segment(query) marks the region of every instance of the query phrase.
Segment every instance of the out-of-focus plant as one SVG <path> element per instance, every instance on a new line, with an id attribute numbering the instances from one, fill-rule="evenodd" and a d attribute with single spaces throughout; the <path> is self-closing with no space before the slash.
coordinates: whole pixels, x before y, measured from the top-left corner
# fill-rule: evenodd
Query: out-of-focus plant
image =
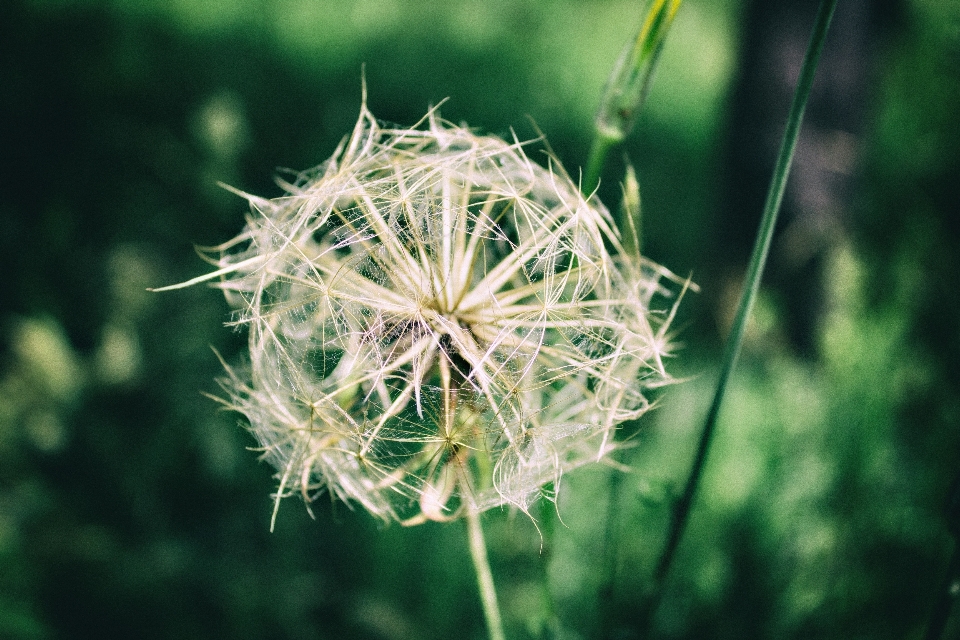
<path id="1" fill-rule="evenodd" d="M 591 193 L 598 186 L 601 171 L 610 150 L 624 141 L 631 131 L 637 116 L 651 86 L 659 58 L 664 46 L 669 29 L 683 0 L 653 0 L 635 38 L 628 42 L 617 61 L 607 82 L 594 123 L 594 136 L 584 173 L 583 188 L 586 193 Z"/>

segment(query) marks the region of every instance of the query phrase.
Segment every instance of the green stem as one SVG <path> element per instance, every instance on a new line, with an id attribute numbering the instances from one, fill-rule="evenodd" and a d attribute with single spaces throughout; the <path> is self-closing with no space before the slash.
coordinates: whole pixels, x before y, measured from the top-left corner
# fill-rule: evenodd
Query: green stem
<path id="1" fill-rule="evenodd" d="M 676 551 L 688 521 L 696 492 L 703 472 L 710 443 L 714 433 L 725 391 L 738 357 L 747 321 L 756 298 L 790 169 L 805 109 L 810 93 L 817 65 L 837 0 L 823 0 L 819 9 L 787 121 L 786 128 L 767 198 L 736 316 L 725 349 L 718 384 L 703 428 L 694 460 L 683 492 L 675 507 L 668 537 L 654 576 L 654 599 L 649 612 L 652 617 L 662 593 L 664 581 L 671 568 Z"/>
<path id="2" fill-rule="evenodd" d="M 599 185 L 600 177 L 605 162 L 610 150 L 619 143 L 622 139 L 612 137 L 597 133 L 592 142 L 588 155 L 584 176 L 582 180 L 581 189 L 582 193 L 588 196 L 592 194 Z"/>
<path id="3" fill-rule="evenodd" d="M 683 0 L 652 0 L 636 37 L 629 42 L 615 64 L 603 93 L 595 120 L 594 136 L 589 153 L 581 189 L 584 194 L 591 195 L 597 188 L 604 163 L 610 150 L 626 138 L 651 86 L 653 76 L 668 30 Z"/>
<path id="4" fill-rule="evenodd" d="M 490 640 L 505 640 L 501 617 L 498 604 L 496 591 L 489 562 L 479 514 L 472 510 L 467 509 L 467 519 L 469 543 L 473 563 L 476 571 L 479 589 Z"/>

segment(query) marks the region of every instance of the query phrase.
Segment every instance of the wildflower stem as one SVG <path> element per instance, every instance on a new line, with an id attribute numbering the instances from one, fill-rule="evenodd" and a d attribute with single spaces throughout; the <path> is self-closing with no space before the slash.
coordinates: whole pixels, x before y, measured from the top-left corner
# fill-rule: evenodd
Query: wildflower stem
<path id="1" fill-rule="evenodd" d="M 622 141 L 616 137 L 606 135 L 598 131 L 591 144 L 585 169 L 581 189 L 584 194 L 589 196 L 598 187 L 602 169 L 610 150 Z"/>
<path id="2" fill-rule="evenodd" d="M 628 44 L 616 62 L 606 85 L 595 120 L 595 136 L 590 149 L 581 189 L 583 193 L 589 195 L 597 188 L 603 165 L 610 150 L 625 139 L 632 128 L 639 110 L 648 92 L 666 36 L 682 0 L 652 0 L 636 37 Z"/>
<path id="3" fill-rule="evenodd" d="M 472 509 L 468 509 L 466 517 L 471 555 L 477 575 L 478 585 L 490 640 L 505 640 L 496 591 L 490 566 L 480 519 L 480 514 Z"/>
<path id="4" fill-rule="evenodd" d="M 715 394 L 706 419 L 692 466 L 683 492 L 675 507 L 666 543 L 654 575 L 654 596 L 647 614 L 652 618 L 662 594 L 664 581 L 669 572 L 689 517 L 697 488 L 703 472 L 709 447 L 716 425 L 725 390 L 737 360 L 746 324 L 757 294 L 790 169 L 805 109 L 811 90 L 816 68 L 837 0 L 823 0 L 820 5 L 787 121 L 786 128 L 767 198 L 736 316 L 727 341 Z"/>

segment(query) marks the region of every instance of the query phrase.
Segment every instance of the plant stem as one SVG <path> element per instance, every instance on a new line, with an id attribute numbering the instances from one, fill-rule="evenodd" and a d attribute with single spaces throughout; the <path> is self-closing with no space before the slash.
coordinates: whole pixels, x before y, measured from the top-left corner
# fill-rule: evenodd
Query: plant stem
<path id="1" fill-rule="evenodd" d="M 593 139 L 588 155 L 588 157 L 581 185 L 581 191 L 587 196 L 591 195 L 599 185 L 600 176 L 608 154 L 610 150 L 620 142 L 620 139 L 602 134 L 598 132 Z"/>
<path id="2" fill-rule="evenodd" d="M 676 551 L 688 521 L 696 492 L 702 476 L 709 447 L 716 425 L 725 391 L 738 357 L 747 321 L 757 294 L 790 169 L 805 109 L 810 93 L 817 65 L 837 0 L 823 0 L 820 5 L 812 35 L 808 46 L 788 118 L 785 132 L 764 208 L 743 291 L 732 328 L 726 344 L 719 378 L 714 397 L 706 418 L 692 466 L 683 492 L 675 507 L 667 540 L 654 575 L 654 600 L 649 611 L 651 619 L 662 594 L 664 581 L 671 568 Z"/>
<path id="3" fill-rule="evenodd" d="M 594 134 L 580 190 L 586 195 L 591 195 L 598 186 L 602 169 L 609 151 L 627 137 L 648 92 L 666 36 L 682 0 L 652 0 L 636 37 L 629 42 L 615 64 L 603 93 L 594 124 Z"/>
<path id="4" fill-rule="evenodd" d="M 496 591 L 489 562 L 479 514 L 472 510 L 467 509 L 467 520 L 470 551 L 477 576 L 478 585 L 490 640 L 505 640 L 501 617 L 498 604 Z"/>

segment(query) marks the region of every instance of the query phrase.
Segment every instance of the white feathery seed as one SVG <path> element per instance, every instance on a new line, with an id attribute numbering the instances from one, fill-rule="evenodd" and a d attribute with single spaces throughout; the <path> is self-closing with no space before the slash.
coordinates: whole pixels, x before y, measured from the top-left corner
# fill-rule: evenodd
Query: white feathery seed
<path id="1" fill-rule="evenodd" d="M 586 199 L 554 160 L 545 169 L 529 159 L 521 145 L 452 125 L 430 112 L 422 129 L 385 128 L 363 107 L 353 133 L 324 164 L 283 186 L 287 194 L 271 200 L 243 193 L 252 210 L 242 234 L 212 251 L 218 269 L 185 285 L 215 278 L 239 312 L 235 321 L 249 330 L 249 364 L 227 370 L 225 404 L 245 415 L 265 457 L 279 472 L 277 499 L 298 492 L 308 501 L 325 490 L 384 519 L 409 523 L 447 519 L 505 504 L 526 511 L 546 484 L 559 481 L 562 472 L 603 458 L 615 448 L 614 429 L 648 410 L 647 391 L 671 381 L 661 362 L 668 349 L 667 329 L 677 300 L 662 283 L 679 281 L 665 269 L 624 250 L 609 213 L 596 198 Z"/>

